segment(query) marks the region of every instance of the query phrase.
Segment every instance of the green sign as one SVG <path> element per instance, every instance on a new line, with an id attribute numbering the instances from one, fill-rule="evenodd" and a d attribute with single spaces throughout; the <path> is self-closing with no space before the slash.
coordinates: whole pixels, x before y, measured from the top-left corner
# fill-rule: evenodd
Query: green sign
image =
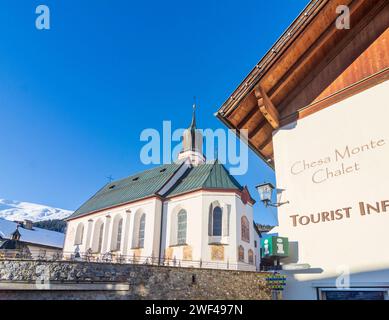
<path id="1" fill-rule="evenodd" d="M 288 238 L 282 237 L 281 237 L 274 236 L 262 239 L 261 238 L 262 257 L 287 257 L 289 254 L 289 243 Z"/>

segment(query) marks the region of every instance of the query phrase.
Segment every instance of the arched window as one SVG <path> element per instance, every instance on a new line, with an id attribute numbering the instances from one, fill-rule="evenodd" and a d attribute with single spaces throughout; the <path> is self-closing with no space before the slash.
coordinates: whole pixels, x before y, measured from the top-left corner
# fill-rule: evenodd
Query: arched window
<path id="1" fill-rule="evenodd" d="M 244 262 L 244 250 L 243 246 L 240 245 L 238 251 L 238 257 L 239 261 Z"/>
<path id="2" fill-rule="evenodd" d="M 145 222 L 146 217 L 144 213 L 143 213 L 140 219 L 139 225 L 138 242 L 138 246 L 139 248 L 143 248 L 144 246 L 145 228 Z"/>
<path id="3" fill-rule="evenodd" d="M 145 247 L 144 246 L 145 236 L 146 214 L 143 210 L 144 209 L 138 209 L 135 213 L 133 222 L 132 243 L 131 245 L 132 249 L 136 249 Z"/>
<path id="4" fill-rule="evenodd" d="M 122 218 L 121 218 L 118 223 L 117 228 L 116 246 L 116 250 L 120 252 L 121 246 L 122 230 L 123 220 Z"/>
<path id="5" fill-rule="evenodd" d="M 249 226 L 249 222 L 246 216 L 242 216 L 241 219 L 241 237 L 242 241 L 249 242 L 250 242 Z"/>
<path id="6" fill-rule="evenodd" d="M 112 231 L 110 241 L 110 250 L 113 251 L 120 251 L 122 244 L 122 239 L 123 221 L 123 217 L 120 215 L 116 215 L 113 220 Z"/>
<path id="7" fill-rule="evenodd" d="M 84 225 L 83 223 L 79 223 L 77 227 L 75 238 L 74 246 L 75 245 L 81 245 L 83 240 L 84 230 Z"/>
<path id="8" fill-rule="evenodd" d="M 248 260 L 249 264 L 254 264 L 254 257 L 253 250 L 249 249 L 248 252 Z"/>
<path id="9" fill-rule="evenodd" d="M 99 233 L 98 243 L 97 252 L 100 253 L 102 252 L 102 247 L 104 232 L 104 224 L 103 222 L 100 226 Z"/>
<path id="10" fill-rule="evenodd" d="M 212 235 L 215 236 L 221 236 L 222 234 L 222 210 L 220 207 L 216 206 L 213 210 L 212 217 Z"/>
<path id="11" fill-rule="evenodd" d="M 186 244 L 187 226 L 187 215 L 186 211 L 182 209 L 183 210 L 180 210 L 177 216 L 177 244 L 181 245 L 182 244 Z"/>

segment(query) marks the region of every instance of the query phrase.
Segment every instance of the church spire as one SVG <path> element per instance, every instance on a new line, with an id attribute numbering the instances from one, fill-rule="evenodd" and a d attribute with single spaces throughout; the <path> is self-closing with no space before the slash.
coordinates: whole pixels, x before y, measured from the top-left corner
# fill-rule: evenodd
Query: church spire
<path id="1" fill-rule="evenodd" d="M 183 136 L 183 148 L 181 152 L 178 157 L 178 161 L 189 158 L 192 164 L 195 165 L 200 164 L 205 162 L 205 158 L 202 152 L 203 146 L 203 137 L 201 131 L 197 129 L 196 124 L 196 109 L 197 107 L 195 97 L 194 99 L 192 116 L 192 120 L 189 128 L 184 131 Z"/>
<path id="2" fill-rule="evenodd" d="M 197 108 L 196 103 L 196 97 L 194 97 L 193 109 L 192 120 L 190 127 L 191 130 L 196 129 L 196 106 Z"/>

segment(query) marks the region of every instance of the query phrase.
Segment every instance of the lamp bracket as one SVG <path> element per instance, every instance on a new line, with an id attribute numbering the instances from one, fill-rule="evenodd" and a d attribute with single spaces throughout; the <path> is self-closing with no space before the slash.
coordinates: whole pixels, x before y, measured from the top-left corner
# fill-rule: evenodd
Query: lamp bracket
<path id="1" fill-rule="evenodd" d="M 285 204 L 289 204 L 290 203 L 289 201 L 277 203 L 272 203 L 271 201 L 267 200 L 268 201 L 264 201 L 265 206 L 268 207 L 268 206 L 275 207 L 279 207 Z"/>

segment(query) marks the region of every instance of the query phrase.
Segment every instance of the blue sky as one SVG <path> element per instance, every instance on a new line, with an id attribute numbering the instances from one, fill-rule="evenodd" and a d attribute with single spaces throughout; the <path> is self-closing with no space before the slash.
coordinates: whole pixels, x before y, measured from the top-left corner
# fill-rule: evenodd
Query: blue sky
<path id="1" fill-rule="evenodd" d="M 198 96 L 198 126 L 202 128 L 226 128 L 212 115 L 306 5 L 307 0 L 261 1 L 212 1 L 208 0 L 186 1 L 68 0 L 3 0 L 0 12 L 0 148 L 0 198 L 27 201 L 73 210 L 105 184 L 109 175 L 117 179 L 148 168 L 139 161 L 139 154 L 144 142 L 139 141 L 140 132 L 146 128 L 162 129 L 162 121 L 171 119 L 173 128 L 187 127 L 190 121 L 193 96 Z M 274 173 L 250 150 L 248 174 L 237 177 L 241 184 L 248 185 L 254 198 L 258 198 L 253 186 L 264 181 L 274 181 Z M 40 4 L 48 5 L 51 11 L 51 30 L 40 31 L 35 28 L 35 8 Z M 275 214 L 257 203 L 255 207 L 255 217 L 258 222 L 275 224 Z"/>

